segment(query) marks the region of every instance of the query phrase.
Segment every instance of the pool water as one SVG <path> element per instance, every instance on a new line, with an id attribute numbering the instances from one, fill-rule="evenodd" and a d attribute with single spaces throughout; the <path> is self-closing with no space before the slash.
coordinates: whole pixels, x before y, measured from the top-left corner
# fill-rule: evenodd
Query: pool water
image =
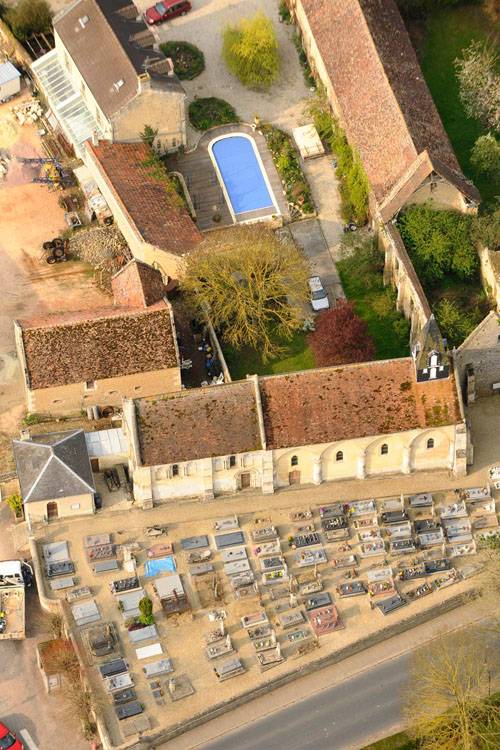
<path id="1" fill-rule="evenodd" d="M 267 208 L 275 210 L 273 202 L 263 174 L 262 169 L 255 152 L 253 142 L 249 139 L 243 136 L 234 135 L 219 139 L 212 144 L 211 150 L 221 176 L 234 213 L 236 215 Z"/>

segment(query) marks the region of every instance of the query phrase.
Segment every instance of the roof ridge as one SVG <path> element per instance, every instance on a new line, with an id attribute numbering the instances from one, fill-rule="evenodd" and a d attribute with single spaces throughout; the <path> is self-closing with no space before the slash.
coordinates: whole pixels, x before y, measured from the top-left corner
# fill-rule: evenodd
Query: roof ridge
<path id="1" fill-rule="evenodd" d="M 155 306 L 160 303 L 155 303 L 147 307 L 128 307 L 112 306 L 103 309 L 116 314 L 102 315 L 97 315 L 86 318 L 57 322 L 52 325 L 48 325 L 44 324 L 23 326 L 23 320 L 18 321 L 21 325 L 22 331 L 30 331 L 49 328 L 78 326 L 87 323 L 92 323 L 105 321 L 111 318 L 116 318 L 134 316 L 156 312 L 160 312 L 161 308 Z M 76 311 L 66 311 L 62 313 L 54 313 L 54 318 L 61 315 L 77 315 L 80 313 L 92 312 L 93 311 L 80 310 Z M 45 320 L 50 324 L 50 314 Z"/>
<path id="2" fill-rule="evenodd" d="M 54 458 L 66 469 L 83 484 L 87 487 L 93 492 L 95 492 L 95 488 L 90 485 L 65 462 L 58 455 L 54 453 Z"/>

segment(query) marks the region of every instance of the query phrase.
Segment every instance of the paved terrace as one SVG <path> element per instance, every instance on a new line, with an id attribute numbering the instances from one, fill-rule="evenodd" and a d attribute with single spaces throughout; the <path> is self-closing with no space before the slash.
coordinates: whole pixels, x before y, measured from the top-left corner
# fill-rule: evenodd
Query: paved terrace
<path id="1" fill-rule="evenodd" d="M 196 221 L 198 228 L 202 231 L 233 225 L 233 221 L 208 150 L 209 143 L 216 137 L 231 133 L 244 133 L 253 137 L 257 146 L 263 165 L 282 214 L 285 219 L 289 219 L 287 202 L 284 196 L 282 183 L 263 135 L 244 124 L 232 124 L 211 129 L 201 136 L 195 149 L 184 154 L 171 157 L 167 161 L 168 171 L 178 171 L 183 175 L 196 211 Z M 261 215 L 269 215 L 269 210 L 251 212 L 251 218 L 257 218 Z M 217 212 L 221 217 L 219 222 L 214 222 L 213 217 Z M 245 220 L 244 213 L 241 218 Z"/>

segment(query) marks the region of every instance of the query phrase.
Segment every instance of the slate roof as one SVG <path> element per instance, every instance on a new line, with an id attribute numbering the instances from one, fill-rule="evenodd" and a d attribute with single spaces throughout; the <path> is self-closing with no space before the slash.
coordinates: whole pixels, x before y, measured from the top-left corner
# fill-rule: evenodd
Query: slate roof
<path id="1" fill-rule="evenodd" d="M 479 193 L 463 175 L 425 81 L 412 45 L 398 9 L 395 0 L 301 0 L 314 38 L 334 90 L 349 141 L 357 148 L 377 202 L 380 206 L 389 198 L 394 186 L 412 171 L 413 162 L 424 150 L 428 152 L 427 173 L 446 171 L 443 175 L 474 200 L 479 200 Z M 394 212 L 403 205 L 397 203 L 390 208 Z"/>
<path id="2" fill-rule="evenodd" d="M 161 51 L 152 48 L 155 41 L 150 30 L 142 19 L 136 21 L 139 11 L 127 0 L 81 0 L 60 12 L 54 19 L 54 28 L 100 107 L 107 117 L 111 118 L 139 93 L 139 76 L 157 62 L 162 62 L 166 59 Z M 164 87 L 183 94 L 183 88 L 175 76 L 159 75 L 155 73 L 155 79 L 161 78 Z M 114 86 L 120 81 L 124 82 L 118 87 Z M 87 22 L 79 20 L 87 18 Z"/>
<path id="3" fill-rule="evenodd" d="M 262 449 L 257 413 L 254 385 L 251 381 L 240 381 L 223 385 L 183 391 L 160 399 L 137 399 L 135 403 L 140 450 L 143 465 L 151 466 L 218 456 L 223 456 Z"/>
<path id="4" fill-rule="evenodd" d="M 168 252 L 182 256 L 192 251 L 202 240 L 202 236 L 185 208 L 180 207 L 170 196 L 164 183 L 154 177 L 151 168 L 144 164 L 151 155 L 151 148 L 143 143 L 109 143 L 102 140 L 97 147 L 88 141 L 86 145 L 96 160 L 100 170 L 117 199 L 122 205 L 144 241 Z"/>
<path id="5" fill-rule="evenodd" d="M 46 316 L 42 318 L 19 321 L 26 359 L 28 387 L 34 389 L 59 386 L 164 369 L 178 366 L 170 309 L 165 303 L 161 302 L 144 310 L 117 308 L 106 308 L 101 310 L 72 312 Z"/>
<path id="6" fill-rule="evenodd" d="M 28 440 L 13 440 L 13 451 L 22 495 L 24 503 L 47 500 L 55 500 L 63 497 L 80 495 L 95 492 L 95 487 L 83 429 L 73 431 L 52 433 L 32 437 Z"/>
<path id="7" fill-rule="evenodd" d="M 414 364 L 411 358 L 311 370 L 297 373 L 259 378 L 267 446 L 270 450 L 394 433 L 432 426 L 456 424 L 461 421 L 455 383 L 453 377 L 421 383 L 416 382 Z"/>
<path id="8" fill-rule="evenodd" d="M 157 303 L 167 296 L 167 291 L 160 271 L 137 259 L 133 258 L 113 275 L 111 282 L 114 301 L 118 305 L 125 307 L 140 307 L 145 308 Z"/>

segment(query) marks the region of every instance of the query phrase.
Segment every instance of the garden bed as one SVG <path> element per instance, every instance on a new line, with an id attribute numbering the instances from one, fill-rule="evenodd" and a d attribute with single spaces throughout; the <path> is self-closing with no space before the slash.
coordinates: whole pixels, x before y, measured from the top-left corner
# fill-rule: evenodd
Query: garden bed
<path id="1" fill-rule="evenodd" d="M 291 137 L 283 131 L 269 124 L 260 126 L 260 131 L 264 136 L 276 167 L 282 181 L 292 218 L 315 215 L 315 208 L 310 189 L 300 165 L 300 159 Z"/>
<path id="2" fill-rule="evenodd" d="M 373 240 L 367 239 L 352 250 L 347 248 L 343 259 L 336 264 L 345 294 L 348 300 L 354 303 L 356 313 L 365 321 L 375 346 L 375 359 L 397 358 L 409 356 L 409 323 L 396 308 L 396 292 L 390 287 L 385 287 L 383 281 L 384 256 L 375 246 Z M 354 242 L 360 242 L 357 237 Z"/>
<path id="3" fill-rule="evenodd" d="M 160 49 L 167 57 L 172 59 L 174 66 L 174 72 L 180 80 L 191 80 L 195 78 L 203 72 L 205 68 L 205 61 L 203 52 L 194 45 L 183 41 L 170 41 L 160 45 Z"/>
<path id="4" fill-rule="evenodd" d="M 198 98 L 189 104 L 189 119 L 193 127 L 199 130 L 204 131 L 216 126 L 239 122 L 239 119 L 233 107 L 227 101 L 214 97 Z"/>

